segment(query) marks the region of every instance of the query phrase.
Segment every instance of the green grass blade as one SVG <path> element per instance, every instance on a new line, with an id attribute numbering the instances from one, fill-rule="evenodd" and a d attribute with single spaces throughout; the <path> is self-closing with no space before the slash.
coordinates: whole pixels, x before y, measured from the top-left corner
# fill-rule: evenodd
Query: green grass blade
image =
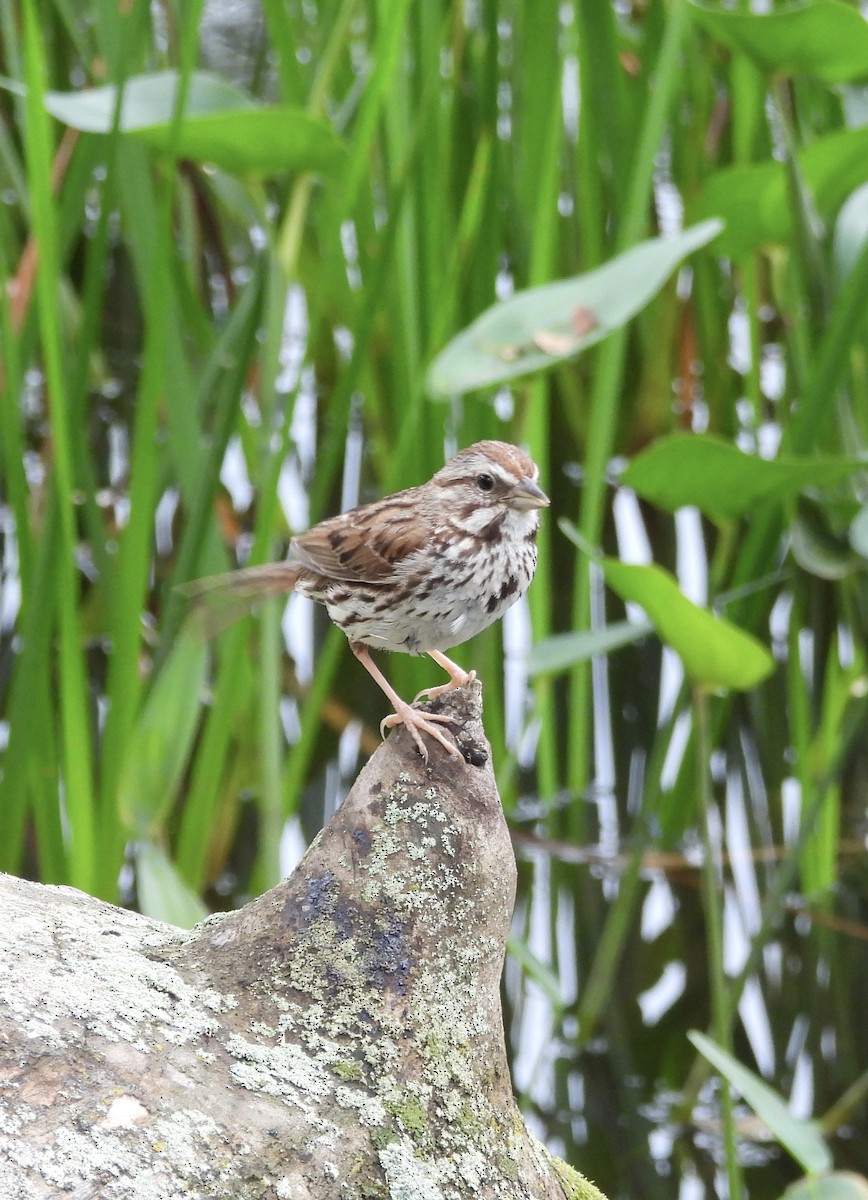
<path id="1" fill-rule="evenodd" d="M 56 216 L 51 191 L 51 139 L 48 118 L 44 108 L 45 68 L 36 6 L 28 0 L 24 8 L 25 28 L 27 99 L 27 166 L 32 218 L 39 256 L 36 297 L 40 328 L 40 338 L 54 439 L 54 479 L 58 496 L 61 542 L 57 571 L 61 581 L 59 590 L 60 714 L 63 742 L 63 797 L 69 820 L 72 851 L 70 862 L 72 882 L 86 890 L 93 889 L 96 877 L 96 845 L 90 717 L 91 708 L 85 674 L 81 630 L 77 606 L 78 581 L 75 560 L 77 539 L 68 398 L 64 367 L 65 355 L 57 301 L 59 292 Z"/>
<path id="2" fill-rule="evenodd" d="M 805 1171 L 814 1174 L 822 1174 L 832 1169 L 832 1156 L 814 1122 L 801 1120 L 791 1113 L 784 1099 L 754 1074 L 704 1034 L 694 1030 L 688 1036 L 693 1044 L 743 1097 L 765 1123 L 776 1139 L 797 1161 Z"/>

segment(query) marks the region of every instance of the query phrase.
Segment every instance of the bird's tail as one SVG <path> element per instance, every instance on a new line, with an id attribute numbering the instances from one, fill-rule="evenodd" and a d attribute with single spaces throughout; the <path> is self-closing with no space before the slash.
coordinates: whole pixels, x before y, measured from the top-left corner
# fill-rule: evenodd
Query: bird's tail
<path id="1" fill-rule="evenodd" d="M 190 621 L 208 637 L 213 637 L 242 617 L 249 614 L 267 599 L 291 592 L 297 583 L 302 570 L 297 563 L 281 562 L 246 568 L 200 579 L 183 585 L 178 589 L 191 601 Z"/>

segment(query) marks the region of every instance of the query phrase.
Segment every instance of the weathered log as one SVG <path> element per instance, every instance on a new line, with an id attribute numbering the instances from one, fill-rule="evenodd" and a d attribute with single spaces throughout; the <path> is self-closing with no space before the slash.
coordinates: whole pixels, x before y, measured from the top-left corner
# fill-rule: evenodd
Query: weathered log
<path id="1" fill-rule="evenodd" d="M 437 702 L 453 717 L 463 760 L 433 745 L 427 768 L 403 728 L 391 736 L 364 768 L 347 799 L 289 879 L 246 907 L 183 932 L 95 900 L 72 889 L 46 887 L 6 877 L 0 881 L 0 917 L 6 946 L 0 983 L 0 1195 L 5 1200 L 202 1197 L 289 1200 L 450 1200 L 467 1197 L 601 1200 L 595 1188 L 550 1155 L 528 1132 L 512 1097 L 504 1045 L 499 984 L 514 895 L 515 864 L 482 730 L 480 687 L 474 684 Z"/>

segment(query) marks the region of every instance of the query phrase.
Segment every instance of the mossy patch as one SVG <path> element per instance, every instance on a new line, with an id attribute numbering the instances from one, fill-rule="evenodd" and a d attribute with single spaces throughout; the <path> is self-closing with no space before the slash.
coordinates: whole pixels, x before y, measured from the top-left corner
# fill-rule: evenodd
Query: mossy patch
<path id="1" fill-rule="evenodd" d="M 384 1148 L 394 1141 L 398 1140 L 398 1135 L 393 1129 L 384 1127 L 373 1127 L 370 1132 L 370 1139 L 374 1149 L 378 1151 Z"/>
<path id="2" fill-rule="evenodd" d="M 427 1110 L 418 1098 L 412 1095 L 405 1095 L 399 1100 L 386 1100 L 385 1107 L 399 1121 L 402 1128 L 412 1139 L 416 1145 L 429 1138 L 430 1134 L 429 1122 Z"/>
<path id="3" fill-rule="evenodd" d="M 362 1082 L 364 1078 L 364 1073 L 361 1064 L 353 1060 L 337 1062 L 333 1064 L 332 1069 L 341 1079 L 348 1081 L 353 1081 Z"/>
<path id="4" fill-rule="evenodd" d="M 564 1161 L 554 1156 L 550 1156 L 551 1165 L 563 1189 L 568 1200 L 606 1200 L 605 1196 L 595 1185 Z"/>

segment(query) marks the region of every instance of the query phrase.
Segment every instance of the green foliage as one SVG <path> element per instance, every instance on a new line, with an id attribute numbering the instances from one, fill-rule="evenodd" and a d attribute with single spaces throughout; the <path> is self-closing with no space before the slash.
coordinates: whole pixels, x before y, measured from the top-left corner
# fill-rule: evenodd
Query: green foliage
<path id="1" fill-rule="evenodd" d="M 167 71 L 129 78 L 120 89 L 109 85 L 73 93 L 51 92 L 45 96 L 45 107 L 55 118 L 80 131 L 109 134 L 116 127 L 124 134 L 133 134 L 151 149 L 164 152 L 170 148 L 174 157 L 217 166 L 230 173 L 270 175 L 289 170 L 332 171 L 343 159 L 340 141 L 325 122 L 311 119 L 304 111 L 292 107 L 255 105 L 244 93 L 206 72 L 194 72 L 190 77 L 183 122 L 175 138 L 172 127 L 180 80 L 177 72 Z"/>
<path id="2" fill-rule="evenodd" d="M 161 848 L 148 840 L 144 840 L 137 844 L 136 860 L 137 880 L 137 896 L 139 907 L 155 919 L 162 920 L 182 928 L 189 928 L 201 921 L 208 915 L 208 910 L 199 897 L 181 877 L 175 865 Z"/>
<path id="3" fill-rule="evenodd" d="M 801 1179 L 787 1188 L 783 1195 L 786 1200 L 865 1200 L 868 1195 L 868 1180 L 863 1176 L 853 1172 L 839 1171 L 818 1178 L 812 1177 Z"/>
<path id="4" fill-rule="evenodd" d="M 772 656 L 755 638 L 693 603 L 683 594 L 674 578 L 660 567 L 629 564 L 612 559 L 603 559 L 601 565 L 608 584 L 623 600 L 640 604 L 665 642 L 677 650 L 688 676 L 693 683 L 706 687 L 745 690 L 755 687 L 770 675 L 775 666 Z"/>
<path id="5" fill-rule="evenodd" d="M 554 635 L 535 644 L 528 658 L 528 666 L 531 674 L 538 675 L 565 671 L 576 663 L 612 653 L 647 636 L 653 629 L 651 622 L 625 621 L 614 623 L 601 630 L 572 632 Z"/>
<path id="6" fill-rule="evenodd" d="M 716 5 L 689 0 L 693 19 L 710 34 L 734 51 L 743 53 L 765 72 L 789 75 L 809 75 L 830 84 L 861 80 L 868 76 L 868 26 L 856 9 L 838 0 L 814 0 L 810 3 L 785 3 L 773 11 L 762 14 L 724 9 Z"/>
<path id="7" fill-rule="evenodd" d="M 700 220 L 716 214 L 724 219 L 720 248 L 722 254 L 738 257 L 758 249 L 789 244 L 796 234 L 799 215 L 787 201 L 791 182 L 790 169 L 796 168 L 803 179 L 817 214 L 824 220 L 831 220 L 851 193 L 868 179 L 868 129 L 859 127 L 835 131 L 817 139 L 796 153 L 790 168 L 780 161 L 765 161 L 758 164 L 728 166 L 710 176 L 695 201 L 691 211 L 694 219 Z"/>
<path id="8" fill-rule="evenodd" d="M 206 645 L 202 638 L 185 631 L 171 649 L 165 663 L 141 708 L 119 775 L 117 800 L 120 819 L 131 835 L 142 838 L 163 827 L 176 800 L 196 729 L 198 702 L 205 682 L 206 662 Z"/>
<path id="9" fill-rule="evenodd" d="M 747 516 L 761 503 L 793 499 L 808 488 L 829 488 L 854 476 L 864 465 L 862 461 L 837 458 L 795 459 L 782 455 L 770 460 L 743 452 L 730 442 L 711 436 L 677 434 L 659 440 L 633 459 L 620 478 L 622 482 L 655 505 L 669 512 L 691 504 L 716 521 L 733 520 Z"/>
<path id="10" fill-rule="evenodd" d="M 645 307 L 687 255 L 709 243 L 721 231 L 721 222 L 709 221 L 677 235 L 649 240 L 627 251 L 589 274 L 523 291 L 487 310 L 456 338 L 435 358 L 427 377 L 428 391 L 442 399 L 526 375 L 577 355 L 620 328 Z"/>
<path id="11" fill-rule="evenodd" d="M 805 1172 L 815 1175 L 828 1172 L 832 1165 L 831 1153 L 815 1122 L 800 1120 L 791 1113 L 785 1100 L 739 1061 L 715 1044 L 712 1039 L 697 1031 L 692 1031 L 689 1036 L 696 1047 L 745 1100 L 764 1123 L 773 1137 L 791 1153 Z"/>

